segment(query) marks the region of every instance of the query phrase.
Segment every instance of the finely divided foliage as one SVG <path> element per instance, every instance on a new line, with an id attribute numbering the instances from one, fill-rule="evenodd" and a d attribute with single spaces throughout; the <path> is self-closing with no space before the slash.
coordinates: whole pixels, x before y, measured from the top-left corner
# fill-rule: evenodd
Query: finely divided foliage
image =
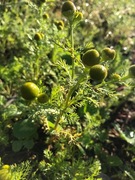
<path id="1" fill-rule="evenodd" d="M 129 179 L 135 179 L 134 167 L 131 163 L 133 163 L 135 158 L 134 149 L 135 147 L 134 124 L 126 128 L 115 116 L 117 112 L 124 102 L 133 102 L 134 92 L 134 83 L 135 69 L 134 62 L 132 58 L 133 41 L 131 37 L 134 37 L 133 28 L 128 23 L 133 24 L 134 10 L 131 1 L 126 2 L 122 1 L 116 6 L 115 0 L 111 1 L 91 1 L 87 3 L 84 1 L 63 1 L 65 2 L 51 0 L 43 1 L 36 0 L 32 1 L 25 0 L 21 1 L 4 1 L 0 2 L 0 16 L 2 17 L 0 21 L 0 111 L 0 143 L 1 147 L 0 154 L 1 159 L 0 164 L 0 179 L 4 180 L 21 180 L 25 179 L 36 180 L 40 180 L 44 179 L 49 180 L 75 180 L 118 179 L 124 180 Z M 127 26 L 122 27 L 127 22 Z"/>

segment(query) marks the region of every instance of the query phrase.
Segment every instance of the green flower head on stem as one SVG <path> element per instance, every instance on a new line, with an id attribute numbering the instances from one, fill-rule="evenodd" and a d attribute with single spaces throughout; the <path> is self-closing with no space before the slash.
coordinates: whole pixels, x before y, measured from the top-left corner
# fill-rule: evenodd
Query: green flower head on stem
<path id="1" fill-rule="evenodd" d="M 64 3 L 62 7 L 62 14 L 68 19 L 73 18 L 75 11 L 76 13 L 76 8 L 73 2 L 69 1 L 68 1 L 64 2 Z"/>

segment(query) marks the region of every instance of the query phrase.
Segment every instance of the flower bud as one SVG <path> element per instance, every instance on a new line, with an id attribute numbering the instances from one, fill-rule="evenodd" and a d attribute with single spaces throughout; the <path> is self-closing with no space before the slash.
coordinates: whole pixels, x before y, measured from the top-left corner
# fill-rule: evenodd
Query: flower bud
<path id="1" fill-rule="evenodd" d="M 45 18 L 45 20 L 49 18 L 49 15 L 46 13 L 45 12 L 42 16 L 44 20 Z"/>
<path id="2" fill-rule="evenodd" d="M 79 23 L 83 18 L 83 14 L 81 12 L 77 11 L 75 14 L 74 21 L 75 22 Z"/>
<path id="3" fill-rule="evenodd" d="M 103 49 L 101 54 L 102 58 L 102 59 L 106 61 L 107 60 L 113 60 L 115 58 L 116 54 L 115 50 L 107 47 Z"/>
<path id="4" fill-rule="evenodd" d="M 119 74 L 115 73 L 113 74 L 112 74 L 111 78 L 116 81 L 120 81 L 121 77 Z"/>
<path id="5" fill-rule="evenodd" d="M 90 77 L 92 80 L 101 82 L 102 81 L 107 77 L 107 71 L 106 67 L 102 66 L 104 65 L 97 64 L 99 65 L 95 65 L 91 67 L 90 72 Z"/>
<path id="6" fill-rule="evenodd" d="M 82 58 L 82 62 L 86 67 L 90 67 L 99 63 L 100 59 L 100 55 L 98 51 L 96 49 L 92 49 L 87 51 L 83 54 Z"/>
<path id="7" fill-rule="evenodd" d="M 34 40 L 39 41 L 43 39 L 44 35 L 41 33 L 36 33 L 34 36 Z"/>
<path id="8" fill-rule="evenodd" d="M 40 94 L 39 95 L 37 99 L 39 101 L 37 102 L 44 103 L 48 102 L 49 98 L 47 95 L 48 94 L 42 93 Z"/>
<path id="9" fill-rule="evenodd" d="M 75 12 L 76 12 L 76 8 L 73 2 L 69 1 L 68 1 L 64 2 L 64 3 L 62 7 L 62 13 L 65 17 L 69 19 L 73 17 Z"/>

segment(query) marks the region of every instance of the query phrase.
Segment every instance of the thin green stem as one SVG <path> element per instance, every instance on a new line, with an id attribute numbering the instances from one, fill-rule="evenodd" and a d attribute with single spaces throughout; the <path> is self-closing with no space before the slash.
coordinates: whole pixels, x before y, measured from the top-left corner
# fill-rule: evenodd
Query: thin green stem
<path id="1" fill-rule="evenodd" d="M 71 50 L 72 64 L 72 79 L 74 79 L 75 69 L 74 56 L 74 43 L 73 30 L 74 30 L 72 22 L 71 23 L 70 27 L 71 33 Z"/>
<path id="2" fill-rule="evenodd" d="M 62 110 L 60 110 L 60 112 L 57 118 L 54 129 L 56 130 L 60 121 L 62 116 L 66 110 L 68 108 L 70 99 L 73 93 L 79 85 L 84 79 L 84 77 L 86 77 L 84 74 L 86 73 L 84 72 L 85 73 L 81 75 L 83 76 L 80 76 L 78 80 L 75 85 L 74 85 L 70 87 L 67 95 L 65 100 L 64 101 L 63 103 L 62 101 L 62 106 L 64 103 L 64 106 Z M 74 80 L 75 72 L 75 64 L 74 49 L 74 39 L 73 34 L 74 36 L 74 30 L 73 21 L 71 21 L 69 22 L 70 26 L 70 30 L 71 42 L 71 49 L 72 65 L 72 80 Z"/>
<path id="3" fill-rule="evenodd" d="M 66 98 L 65 103 L 63 110 L 61 110 L 57 118 L 54 129 L 56 130 L 60 121 L 62 116 L 67 108 L 68 108 L 69 104 L 69 101 L 73 93 L 80 84 L 84 79 L 86 77 L 83 73 L 82 76 L 78 79 L 77 83 L 70 88 Z"/>
<path id="4" fill-rule="evenodd" d="M 54 128 L 56 130 L 60 121 L 63 114 L 65 110 L 64 108 L 63 110 L 61 110 L 57 118 Z"/>

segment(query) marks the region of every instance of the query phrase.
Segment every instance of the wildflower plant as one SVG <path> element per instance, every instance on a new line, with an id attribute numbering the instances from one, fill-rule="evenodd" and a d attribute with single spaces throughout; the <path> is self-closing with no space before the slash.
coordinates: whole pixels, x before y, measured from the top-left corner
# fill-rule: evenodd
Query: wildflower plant
<path id="1" fill-rule="evenodd" d="M 50 20 L 49 7 L 55 2 L 47 1 L 37 5 L 31 2 L 24 4 L 29 7 L 25 13 L 31 14 L 31 12 L 37 15 L 32 25 L 32 19 L 30 15 L 26 16 L 29 21 L 26 27 L 26 31 L 20 35 L 24 40 L 22 49 L 26 47 L 25 53 L 20 52 L 19 56 L 14 56 L 13 61 L 10 65 L 7 63 L 6 67 L 1 66 L 2 81 L 0 81 L 0 87 L 4 94 L 0 98 L 0 107 L 9 99 L 8 103 L 4 106 L 6 110 L 1 113 L 2 122 L 0 124 L 0 131 L 3 135 L 3 139 L 0 140 L 3 144 L 8 144 L 8 140 L 12 145 L 12 149 L 15 153 L 26 149 L 30 152 L 41 143 L 42 145 L 42 159 L 37 166 L 36 162 L 37 169 L 31 178 L 43 179 L 82 179 L 91 180 L 99 177 L 100 172 L 105 168 L 101 162 L 100 152 L 102 145 L 108 138 L 108 130 L 102 128 L 102 126 L 109 118 L 111 105 L 119 103 L 120 98 L 123 97 L 123 92 L 116 91 L 119 86 L 125 86 L 124 93 L 126 96 L 134 89 L 134 65 L 130 66 L 131 65 L 129 61 L 122 62 L 119 51 L 115 47 L 103 45 L 97 46 L 87 37 L 86 43 L 81 43 L 80 36 L 80 31 L 78 30 L 84 21 L 83 9 L 78 9 L 72 1 L 66 1 L 61 4 L 60 13 L 60 17 L 57 19 Z M 112 157 L 104 153 L 103 156 L 110 161 L 109 167 L 116 167 L 124 165 L 120 158 L 116 156 Z M 15 177 L 19 177 L 19 167 L 12 166 L 11 171 Z M 5 23 L 9 23 L 9 15 L 4 13 Z M 4 130 L 12 133 L 11 140 L 4 132 Z M 16 48 L 15 40 L 18 36 L 13 39 L 8 38 Z M 25 24 L 26 20 L 19 17 L 20 22 Z M 11 95 L 15 98 L 10 101 Z M 22 164 L 21 168 L 24 168 L 24 164 Z M 6 80 L 6 86 L 3 85 Z M 8 69 L 9 66 L 14 68 Z M 24 177 L 21 173 L 20 177 Z M 19 81 L 16 83 L 16 78 Z M 12 79 L 12 84 L 9 83 Z M 31 28 L 29 31 L 29 25 Z"/>

